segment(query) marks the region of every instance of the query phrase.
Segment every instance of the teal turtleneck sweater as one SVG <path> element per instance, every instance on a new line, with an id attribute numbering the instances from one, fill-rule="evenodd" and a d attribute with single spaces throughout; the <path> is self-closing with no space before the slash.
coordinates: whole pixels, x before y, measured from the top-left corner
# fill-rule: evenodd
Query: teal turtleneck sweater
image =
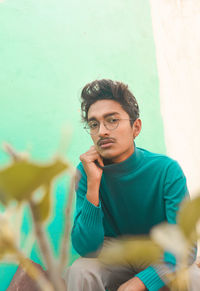
<path id="1" fill-rule="evenodd" d="M 100 195 L 100 203 L 98 207 L 89 202 L 86 197 L 87 189 L 87 177 L 81 162 L 77 167 L 81 174 L 76 191 L 77 195 L 75 219 L 72 231 L 72 242 L 75 249 L 82 257 L 99 249 L 104 241 L 104 237 L 116 237 L 124 235 L 131 235 L 148 234 L 151 228 L 157 224 L 166 221 L 172 224 L 176 224 L 176 214 L 179 208 L 180 203 L 188 193 L 186 183 L 186 179 L 178 163 L 167 156 L 153 153 L 135 146 L 134 153 L 126 160 L 120 163 L 107 165 L 103 167 L 103 172 L 99 191 Z M 150 266 L 136 275 L 143 281 L 148 290 L 153 291 L 159 290 L 164 284 L 154 267 Z M 169 253 L 165 260 L 171 264 L 175 264 L 174 258 Z"/>

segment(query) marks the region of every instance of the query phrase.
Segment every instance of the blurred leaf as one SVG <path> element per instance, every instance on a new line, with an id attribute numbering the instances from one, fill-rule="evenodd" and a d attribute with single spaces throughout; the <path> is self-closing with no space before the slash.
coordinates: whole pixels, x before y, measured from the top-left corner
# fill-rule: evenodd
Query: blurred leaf
<path id="1" fill-rule="evenodd" d="M 38 164 L 27 161 L 20 161 L 14 162 L 6 168 L 0 170 L 0 200 L 3 204 L 7 204 L 11 199 L 15 199 L 18 201 L 29 199 L 34 191 L 43 185 L 50 183 L 53 178 L 69 167 L 69 165 L 65 162 L 60 159 L 58 159 L 53 162 L 54 163 L 43 165 Z"/>
<path id="2" fill-rule="evenodd" d="M 172 274 L 168 274 L 167 276 L 169 281 L 168 284 L 170 290 L 175 291 L 187 291 L 189 290 L 188 285 L 189 287 L 189 273 L 188 269 L 181 269 L 176 272 Z"/>
<path id="3" fill-rule="evenodd" d="M 176 225 L 165 223 L 161 223 L 151 229 L 150 235 L 154 241 L 160 245 L 164 250 L 171 252 L 179 259 L 183 256 L 186 251 L 187 245 L 185 238 L 179 227 Z"/>
<path id="4" fill-rule="evenodd" d="M 140 266 L 146 266 L 152 263 L 156 263 L 156 262 L 160 261 L 163 254 L 163 249 L 154 242 L 147 237 L 128 237 L 130 238 L 118 239 L 109 241 L 103 248 L 98 258 L 103 262 L 107 264 L 124 264 L 131 263 Z"/>
<path id="5" fill-rule="evenodd" d="M 51 187 L 50 183 L 44 186 L 44 190 L 45 192 L 43 198 L 38 203 L 34 202 L 33 204 L 33 208 L 35 213 L 35 217 L 37 220 L 38 221 L 43 222 L 47 219 L 50 214 L 50 210 L 51 206 L 50 200 L 51 196 L 50 197 L 51 191 Z"/>
<path id="6" fill-rule="evenodd" d="M 200 218 L 200 197 L 197 197 L 197 198 L 190 200 L 184 201 L 179 211 L 177 219 L 177 222 L 180 228 L 183 232 L 188 241 L 192 241 L 196 239 L 197 234 L 196 227 L 197 223 Z"/>

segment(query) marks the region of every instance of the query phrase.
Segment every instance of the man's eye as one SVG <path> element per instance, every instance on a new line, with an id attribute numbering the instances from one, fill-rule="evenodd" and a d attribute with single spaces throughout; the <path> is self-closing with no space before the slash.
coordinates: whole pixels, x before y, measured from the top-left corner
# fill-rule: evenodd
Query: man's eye
<path id="1" fill-rule="evenodd" d="M 96 129 L 98 127 L 98 123 L 94 122 L 89 124 L 88 124 L 90 129 Z"/>
<path id="2" fill-rule="evenodd" d="M 119 119 L 115 118 L 110 118 L 106 120 L 108 121 L 106 122 L 111 123 L 117 123 Z"/>

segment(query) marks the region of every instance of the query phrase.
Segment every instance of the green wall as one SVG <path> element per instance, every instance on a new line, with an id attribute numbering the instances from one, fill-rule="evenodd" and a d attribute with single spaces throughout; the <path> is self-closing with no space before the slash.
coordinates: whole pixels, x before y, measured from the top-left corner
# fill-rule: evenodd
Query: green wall
<path id="1" fill-rule="evenodd" d="M 81 88 L 88 82 L 98 78 L 109 78 L 126 82 L 135 95 L 140 105 L 143 124 L 143 129 L 137 141 L 137 145 L 154 151 L 164 153 L 165 149 L 162 120 L 160 115 L 159 88 L 149 3 L 145 0 L 97 0 L 39 1 L 7 0 L 0 3 L 0 130 L 0 143 L 7 141 L 13 145 L 18 151 L 28 150 L 33 158 L 46 161 L 57 151 L 61 137 L 62 128 L 67 124 L 71 126 L 73 132 L 69 148 L 66 154 L 75 166 L 78 162 L 80 154 L 88 149 L 91 144 L 90 138 L 83 130 L 80 121 L 80 96 Z M 54 217 L 48 228 L 56 251 L 58 253 L 59 238 L 62 232 L 62 212 L 65 199 L 65 189 L 68 178 L 61 178 L 55 186 L 54 195 Z M 0 291 L 4 291 L 17 267 L 3 264 L 0 268 Z M 27 235 L 29 227 L 29 218 L 26 212 L 22 232 Z M 0 167 L 8 162 L 8 157 L 1 149 L 0 154 Z M 31 255 L 34 260 L 39 261 L 35 248 Z"/>

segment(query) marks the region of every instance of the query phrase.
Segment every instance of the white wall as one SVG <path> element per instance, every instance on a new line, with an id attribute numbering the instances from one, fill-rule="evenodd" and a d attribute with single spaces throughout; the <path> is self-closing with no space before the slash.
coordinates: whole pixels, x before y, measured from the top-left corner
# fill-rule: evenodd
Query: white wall
<path id="1" fill-rule="evenodd" d="M 178 160 L 183 168 L 188 180 L 188 185 L 192 196 L 196 195 L 200 188 L 200 112 L 200 56 L 200 0 L 150 0 L 154 35 L 156 47 L 157 62 L 160 85 L 161 110 L 163 116 L 165 139 L 168 154 Z"/>

